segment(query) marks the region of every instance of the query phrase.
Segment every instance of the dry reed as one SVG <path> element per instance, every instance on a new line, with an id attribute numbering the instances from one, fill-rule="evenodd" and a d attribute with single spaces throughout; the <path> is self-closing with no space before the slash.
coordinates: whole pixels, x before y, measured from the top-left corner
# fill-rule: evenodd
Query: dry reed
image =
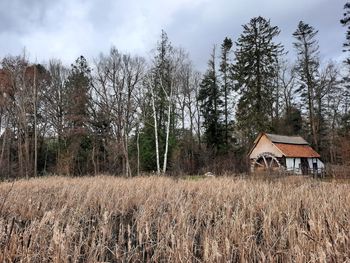
<path id="1" fill-rule="evenodd" d="M 78 178 L 56 177 L 17 181 L 11 191 L 11 183 L 0 183 L 0 204 L 4 203 L 0 216 L 0 262 L 261 262 L 339 262 L 350 261 L 350 185 L 346 183 L 324 182 L 306 179 L 287 178 L 272 181 L 226 178 L 211 178 L 194 181 L 155 177 L 144 177 L 129 179 L 104 176 Z"/>

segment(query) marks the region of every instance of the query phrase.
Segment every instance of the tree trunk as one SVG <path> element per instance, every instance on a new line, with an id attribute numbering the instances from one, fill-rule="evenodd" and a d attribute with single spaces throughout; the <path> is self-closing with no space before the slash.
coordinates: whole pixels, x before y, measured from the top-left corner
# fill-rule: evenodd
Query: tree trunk
<path id="1" fill-rule="evenodd" d="M 18 131 L 18 135 L 17 142 L 18 152 L 19 168 L 19 173 L 22 178 L 24 176 L 24 172 L 23 155 L 21 140 L 21 137 L 19 133 L 19 128 Z"/>
<path id="2" fill-rule="evenodd" d="M 315 122 L 314 105 L 314 82 L 312 79 L 312 77 L 309 66 L 309 50 L 306 41 L 305 36 L 304 38 L 305 59 L 304 63 L 306 76 L 307 86 L 308 103 L 309 111 L 309 119 L 311 128 L 312 136 L 313 143 L 316 150 L 319 150 L 318 144 L 316 124 Z"/>
<path id="3" fill-rule="evenodd" d="M 169 137 L 170 129 L 171 115 L 172 97 L 172 87 L 170 87 L 170 94 L 168 98 L 168 103 L 169 103 L 168 107 L 167 122 L 166 131 L 166 135 L 165 150 L 164 155 L 163 170 L 163 174 L 167 173 L 166 172 L 167 166 L 167 157 L 168 153 Z"/>
<path id="4" fill-rule="evenodd" d="M 34 66 L 34 82 L 33 80 L 34 88 L 34 99 L 33 103 L 34 111 L 34 172 L 33 174 L 35 178 L 37 175 L 37 165 L 38 153 L 37 148 L 38 150 L 37 143 L 37 95 L 36 76 L 36 66 Z"/>
<path id="5" fill-rule="evenodd" d="M 96 149 L 95 142 L 93 143 L 92 156 L 92 161 L 94 169 L 94 175 L 97 175 L 98 172 L 97 169 L 95 157 L 96 156 L 95 151 Z"/>
<path id="6" fill-rule="evenodd" d="M 137 131 L 136 129 L 137 137 L 137 176 L 141 175 L 140 174 L 140 152 L 139 137 L 139 128 L 137 125 Z"/>
<path id="7" fill-rule="evenodd" d="M 3 139 L 1 151 L 1 155 L 0 160 L 2 169 L 4 169 L 4 164 L 3 166 L 4 159 L 4 155 L 6 143 L 8 130 L 7 131 L 8 125 L 8 120 L 7 120 L 5 129 L 4 130 L 3 135 Z"/>
<path id="8" fill-rule="evenodd" d="M 29 136 L 27 131 L 25 131 L 25 175 L 26 179 L 29 179 L 29 170 L 31 166 L 30 161 L 30 151 L 29 146 L 30 148 L 29 140 Z"/>
<path id="9" fill-rule="evenodd" d="M 157 118 L 156 114 L 154 92 L 152 85 L 151 87 L 151 92 L 152 108 L 153 112 L 154 126 L 155 144 L 156 150 L 156 156 L 157 172 L 158 176 L 160 173 L 160 168 L 159 151 L 158 134 Z"/>
<path id="10" fill-rule="evenodd" d="M 129 160 L 128 147 L 128 136 L 126 132 L 124 135 L 124 151 L 126 170 L 126 175 L 127 177 L 131 176 L 131 172 Z"/>

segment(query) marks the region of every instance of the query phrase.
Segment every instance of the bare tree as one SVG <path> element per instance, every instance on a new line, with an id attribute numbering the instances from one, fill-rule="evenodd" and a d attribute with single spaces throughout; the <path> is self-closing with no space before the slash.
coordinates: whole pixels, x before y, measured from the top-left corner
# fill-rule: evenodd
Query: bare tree
<path id="1" fill-rule="evenodd" d="M 19 174 L 27 178 L 32 175 L 36 176 L 38 171 L 37 167 L 38 161 L 38 143 L 39 127 L 43 125 L 38 124 L 38 110 L 40 106 L 42 87 L 47 86 L 47 75 L 44 67 L 38 64 L 29 64 L 24 54 L 23 56 L 11 57 L 4 58 L 2 62 L 2 70 L 6 76 L 7 80 L 7 89 L 5 92 L 7 99 L 7 106 L 6 110 L 8 115 L 8 123 L 11 123 L 16 134 L 17 144 L 17 149 L 19 169 Z"/>
<path id="2" fill-rule="evenodd" d="M 140 57 L 133 57 L 119 53 L 117 49 L 112 48 L 108 56 L 102 55 L 95 61 L 97 71 L 94 83 L 95 102 L 99 108 L 111 121 L 116 142 L 117 148 L 121 150 L 122 154 L 122 170 L 125 175 L 130 176 L 131 172 L 129 160 L 128 146 L 131 133 L 136 128 L 136 115 L 138 106 L 137 101 L 137 90 L 142 83 L 145 61 Z"/>

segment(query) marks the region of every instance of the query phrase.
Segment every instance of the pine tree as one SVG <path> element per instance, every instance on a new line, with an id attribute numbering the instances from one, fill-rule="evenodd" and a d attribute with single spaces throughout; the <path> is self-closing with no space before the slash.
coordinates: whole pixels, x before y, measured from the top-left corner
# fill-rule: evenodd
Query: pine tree
<path id="1" fill-rule="evenodd" d="M 293 34 L 296 40 L 293 44 L 297 52 L 298 59 L 297 61 L 296 72 L 299 76 L 300 86 L 299 90 L 303 102 L 307 105 L 308 115 L 308 119 L 310 126 L 313 145 L 318 151 L 319 147 L 319 128 L 315 106 L 317 89 L 317 80 L 319 68 L 319 47 L 316 38 L 318 31 L 311 26 L 300 20 L 296 31 Z"/>
<path id="2" fill-rule="evenodd" d="M 208 147 L 218 150 L 223 146 L 224 139 L 223 135 L 222 114 L 222 93 L 219 86 L 217 73 L 216 68 L 216 61 L 215 46 L 211 55 L 210 61 L 209 59 L 208 63 L 208 67 L 207 71 L 203 77 L 200 87 L 198 98 L 201 104 L 201 112 L 204 118 L 203 125 L 205 129 L 205 139 Z"/>
<path id="3" fill-rule="evenodd" d="M 243 133 L 242 135 L 250 140 L 254 139 L 258 132 L 267 131 L 271 130 L 268 110 L 273 102 L 273 83 L 276 76 L 278 74 L 276 64 L 283 51 L 281 44 L 274 42 L 274 39 L 280 32 L 277 26 L 272 26 L 269 20 L 259 16 L 251 19 L 249 23 L 243 26 L 243 32 L 236 43 L 235 58 L 235 63 L 233 67 L 234 77 L 237 82 L 236 88 L 241 97 L 238 102 L 236 115 L 237 121 L 237 128 Z"/>
<path id="4" fill-rule="evenodd" d="M 294 136 L 292 135 L 300 134 L 302 127 L 302 117 L 300 109 L 294 106 L 291 106 L 285 113 L 285 115 L 282 121 L 283 127 L 282 125 L 281 129 L 284 134 L 290 135 Z"/>
<path id="5" fill-rule="evenodd" d="M 229 114 L 230 116 L 229 107 L 229 97 L 233 87 L 232 82 L 232 77 L 231 62 L 229 57 L 231 48 L 232 48 L 233 44 L 233 43 L 231 39 L 226 37 L 223 42 L 221 46 L 221 57 L 220 70 L 222 81 L 222 91 L 224 99 L 223 98 L 224 110 L 224 126 L 225 124 L 224 131 L 226 149 L 228 147 L 229 127 L 228 122 L 229 124 Z"/>
<path id="6" fill-rule="evenodd" d="M 72 66 L 71 70 L 66 82 L 65 115 L 66 125 L 65 129 L 66 133 L 66 143 L 67 147 L 66 156 L 70 163 L 70 173 L 77 174 L 84 174 L 88 173 L 87 167 L 89 151 L 91 147 L 91 138 L 88 136 L 90 131 L 89 126 L 90 122 L 89 117 L 89 112 L 91 105 L 91 98 L 90 94 L 91 84 L 91 70 L 86 60 L 83 56 L 80 56 Z"/>
<path id="7" fill-rule="evenodd" d="M 87 131 L 88 122 L 90 97 L 91 81 L 91 70 L 88 65 L 86 59 L 81 55 L 75 62 L 72 66 L 71 70 L 66 83 L 67 95 L 67 106 L 66 117 L 69 128 L 71 132 L 76 133 L 86 133 Z"/>

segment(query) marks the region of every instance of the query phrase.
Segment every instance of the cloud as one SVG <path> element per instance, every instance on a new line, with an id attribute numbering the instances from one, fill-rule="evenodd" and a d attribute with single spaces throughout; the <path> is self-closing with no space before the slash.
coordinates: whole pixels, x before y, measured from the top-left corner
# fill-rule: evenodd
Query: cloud
<path id="1" fill-rule="evenodd" d="M 189 51 L 196 65 L 203 70 L 206 66 L 206 62 L 214 43 L 220 45 L 226 35 L 236 40 L 242 31 L 241 25 L 249 22 L 251 17 L 261 15 L 271 19 L 271 23 L 280 27 L 282 32 L 278 40 L 282 42 L 292 52 L 292 34 L 299 20 L 304 20 L 319 30 L 319 37 L 322 56 L 327 59 L 341 57 L 341 46 L 344 38 L 344 32 L 339 23 L 342 13 L 343 4 L 341 0 L 335 0 L 330 4 L 330 0 L 266 0 L 262 1 L 252 0 L 152 0 L 147 1 L 137 0 L 122 1 L 118 0 L 59 0 L 55 1 L 45 0 L 1 0 L 0 5 L 0 57 L 10 54 L 19 54 L 25 46 L 32 58 L 41 61 L 47 60 L 53 57 L 62 59 L 64 63 L 71 64 L 81 53 L 91 59 L 97 56 L 101 52 L 107 52 L 112 45 L 123 51 L 147 56 L 158 40 L 161 29 L 165 29 L 174 45 L 183 47 Z"/>
<path id="2" fill-rule="evenodd" d="M 298 0 L 289 1 L 271 0 L 257 1 L 253 0 L 239 1 L 218 0 L 212 1 L 194 13 L 190 12 L 183 12 L 179 14 L 177 21 L 187 25 L 182 30 L 178 30 L 179 26 L 176 24 L 171 25 L 170 30 L 170 35 L 173 36 L 177 43 L 182 43 L 190 52 L 192 56 L 202 70 L 206 67 L 206 62 L 214 44 L 220 45 L 226 35 L 234 40 L 236 40 L 242 32 L 242 25 L 248 23 L 251 18 L 259 15 L 271 19 L 271 24 L 279 27 L 281 31 L 280 36 L 275 40 L 282 43 L 289 52 L 289 57 L 291 60 L 295 59 L 295 54 L 292 43 L 294 40 L 292 35 L 296 28 L 299 21 L 303 20 L 319 30 L 318 36 L 322 58 L 327 59 L 333 58 L 336 59 L 340 57 L 342 43 L 345 38 L 344 31 L 339 22 L 342 14 L 343 4 L 341 0 L 336 0 L 330 6 L 330 1 L 326 0 L 308 0 L 310 1 Z"/>

